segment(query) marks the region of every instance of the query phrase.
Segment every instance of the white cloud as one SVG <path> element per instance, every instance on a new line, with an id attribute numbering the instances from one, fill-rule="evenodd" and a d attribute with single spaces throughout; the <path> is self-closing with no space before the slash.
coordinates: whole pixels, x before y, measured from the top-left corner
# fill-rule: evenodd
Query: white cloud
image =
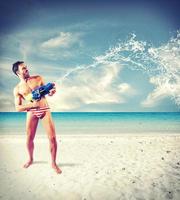
<path id="1" fill-rule="evenodd" d="M 150 83 L 154 85 L 155 85 L 155 89 L 147 96 L 146 100 L 143 101 L 142 104 L 145 107 L 152 107 L 156 105 L 158 103 L 163 99 L 167 97 L 176 98 L 177 103 L 180 104 L 179 100 L 180 98 L 180 82 L 179 84 L 175 83 L 170 83 L 170 81 L 166 78 L 168 77 L 158 76 L 156 77 L 151 77 L 150 79 Z"/>
<path id="2" fill-rule="evenodd" d="M 143 106 L 153 106 L 168 96 L 174 100 L 177 105 L 180 105 L 180 58 L 179 37 L 172 39 L 167 43 L 157 48 L 155 48 L 141 41 L 137 41 L 134 35 L 130 40 L 120 43 L 115 47 L 110 49 L 104 54 L 94 58 L 94 62 L 90 65 L 87 65 L 76 67 L 71 71 L 65 74 L 63 83 L 57 82 L 57 93 L 54 97 L 48 98 L 54 110 L 69 110 L 81 107 L 82 106 L 88 104 L 124 103 L 128 96 L 136 94 L 136 92 L 131 85 L 125 82 L 120 82 L 121 70 L 125 66 L 133 70 L 141 70 L 149 74 L 150 78 L 150 82 L 155 88 L 142 103 Z M 21 54 L 25 59 L 30 54 L 38 51 L 39 56 L 41 53 L 45 57 L 50 56 L 55 59 L 61 57 L 60 54 L 71 52 L 68 48 L 76 44 L 80 45 L 81 39 L 81 34 L 78 33 L 62 32 L 56 37 L 50 38 L 41 43 L 40 40 L 31 42 L 25 41 L 24 34 L 22 38 L 19 36 L 16 40 Z M 12 63 L 7 65 L 1 64 L 0 68 L 6 69 L 6 74 L 10 73 Z M 66 70 L 66 69 L 62 72 L 58 71 L 57 74 L 62 77 Z M 13 47 L 16 42 L 12 43 L 8 40 L 7 44 L 10 43 Z M 39 49 L 40 45 L 44 45 L 44 48 Z M 65 48 L 63 49 L 56 50 L 60 47 Z M 11 76 L 7 75 L 7 80 Z M 67 54 L 68 58 L 71 55 Z M 54 35 L 53 31 L 52 34 L 47 35 Z M 8 63 L 10 63 L 9 58 L 8 59 Z M 48 74 L 50 80 L 50 74 Z"/>
<path id="3" fill-rule="evenodd" d="M 48 100 L 53 110 L 64 111 L 79 108 L 84 105 L 90 104 L 123 103 L 126 101 L 124 93 L 130 93 L 131 89 L 130 85 L 126 83 L 122 83 L 121 88 L 122 88 L 120 92 L 120 85 L 118 88 L 116 84 L 113 84 L 116 80 L 120 72 L 121 68 L 117 63 L 110 63 L 105 65 L 103 64 L 99 65 L 98 68 L 91 67 L 78 68 L 78 70 L 75 70 L 61 83 L 57 81 L 56 88 L 57 86 L 57 93 L 53 97 L 49 97 Z"/>
<path id="4" fill-rule="evenodd" d="M 0 112 L 5 112 L 10 111 L 8 112 L 15 111 L 14 100 L 13 95 L 8 94 L 7 95 L 4 91 L 3 94 L 0 95 Z"/>
<path id="5" fill-rule="evenodd" d="M 178 33 L 176 38 L 171 38 L 170 40 L 167 44 L 163 45 L 158 48 L 150 48 L 149 51 L 150 55 L 155 59 L 158 65 L 158 67 L 157 74 L 153 75 L 150 79 L 150 83 L 154 85 L 156 87 L 155 88 L 147 97 L 142 103 L 142 105 L 147 107 L 151 107 L 155 105 L 163 99 L 167 97 L 169 97 L 174 100 L 177 105 L 180 106 L 180 33 Z"/>
<path id="6" fill-rule="evenodd" d="M 33 46 L 31 41 L 23 40 L 25 41 L 20 41 L 19 44 L 19 50 L 22 56 L 23 60 L 27 60 L 32 50 L 32 46 Z"/>
<path id="7" fill-rule="evenodd" d="M 118 85 L 118 89 L 119 93 L 124 94 L 122 93 L 127 94 L 131 93 L 131 94 L 135 92 L 134 89 L 130 86 L 131 85 L 127 83 L 123 83 Z"/>
<path id="8" fill-rule="evenodd" d="M 79 33 L 62 32 L 60 32 L 60 34 L 58 36 L 51 38 L 46 41 L 45 41 L 40 45 L 44 48 L 55 48 L 59 47 L 64 48 L 68 48 L 72 46 L 72 45 L 76 43 L 80 43 L 80 38 L 81 34 Z"/>
<path id="9" fill-rule="evenodd" d="M 132 70 L 140 70 L 143 72 L 148 74 L 150 78 L 150 83 L 155 86 L 154 92 L 153 90 L 142 103 L 143 106 L 153 106 L 161 100 L 167 97 L 172 98 L 177 105 L 180 106 L 180 33 L 178 32 L 176 37 L 172 38 L 166 43 L 158 47 L 153 47 L 152 45 L 142 41 L 138 41 L 136 38 L 136 35 L 133 34 L 131 38 L 124 42 L 119 43 L 114 47 L 109 49 L 106 53 L 95 58 L 98 63 L 116 62 L 123 66 L 127 66 Z M 119 89 L 123 91 L 126 87 L 121 85 Z"/>

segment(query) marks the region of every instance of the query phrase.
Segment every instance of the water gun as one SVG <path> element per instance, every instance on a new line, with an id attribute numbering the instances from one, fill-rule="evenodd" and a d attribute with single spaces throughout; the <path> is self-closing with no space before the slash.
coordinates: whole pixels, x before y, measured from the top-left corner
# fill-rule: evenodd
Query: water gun
<path id="1" fill-rule="evenodd" d="M 49 93 L 51 89 L 53 89 L 55 85 L 54 83 L 48 83 L 48 84 L 41 86 L 33 90 L 32 93 L 31 93 L 25 97 L 25 99 L 32 102 L 35 101 L 39 101 L 41 98 Z"/>

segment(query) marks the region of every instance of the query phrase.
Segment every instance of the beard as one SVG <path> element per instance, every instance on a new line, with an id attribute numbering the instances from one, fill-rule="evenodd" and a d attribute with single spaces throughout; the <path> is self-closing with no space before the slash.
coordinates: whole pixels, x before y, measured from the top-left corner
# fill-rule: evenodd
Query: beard
<path id="1" fill-rule="evenodd" d="M 24 78 L 26 79 L 30 77 L 29 72 L 25 72 L 27 73 L 24 73 Z"/>

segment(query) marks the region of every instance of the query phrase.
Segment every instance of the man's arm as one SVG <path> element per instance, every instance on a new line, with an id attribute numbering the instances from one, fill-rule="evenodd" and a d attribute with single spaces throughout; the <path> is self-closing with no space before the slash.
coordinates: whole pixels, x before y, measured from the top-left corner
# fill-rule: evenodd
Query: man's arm
<path id="1" fill-rule="evenodd" d="M 25 105 L 22 105 L 22 97 L 18 92 L 17 86 L 15 89 L 14 87 L 14 92 L 13 90 L 15 101 L 15 105 L 16 111 L 20 112 L 25 111 L 27 111 L 32 108 L 36 108 L 38 107 L 34 104 L 37 102 L 33 103 L 29 103 Z"/>

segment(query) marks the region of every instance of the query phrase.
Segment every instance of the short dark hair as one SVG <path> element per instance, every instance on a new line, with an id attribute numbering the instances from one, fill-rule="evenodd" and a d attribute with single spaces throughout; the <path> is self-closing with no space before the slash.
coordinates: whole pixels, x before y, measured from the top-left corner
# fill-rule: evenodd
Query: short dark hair
<path id="1" fill-rule="evenodd" d="M 20 63 L 21 64 L 25 62 L 22 61 L 18 61 L 14 63 L 12 69 L 12 71 L 17 75 L 16 71 L 17 72 L 18 71 Z"/>

